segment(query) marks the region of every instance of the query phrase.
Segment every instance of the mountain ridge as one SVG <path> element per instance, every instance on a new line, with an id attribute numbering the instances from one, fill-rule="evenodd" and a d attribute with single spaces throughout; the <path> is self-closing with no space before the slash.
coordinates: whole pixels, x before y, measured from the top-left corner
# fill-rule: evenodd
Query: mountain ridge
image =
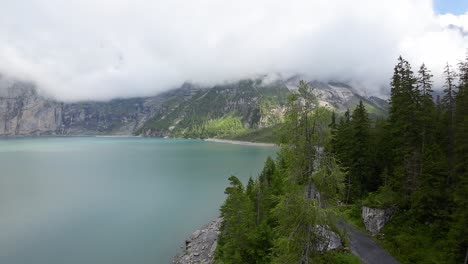
<path id="1" fill-rule="evenodd" d="M 259 77 L 255 79 L 248 79 L 206 87 L 186 82 L 179 88 L 167 91 L 154 96 L 116 99 L 105 102 L 93 101 L 71 102 L 62 102 L 40 94 L 32 83 L 17 81 L 0 83 L 0 136 L 91 135 L 136 135 L 166 137 L 223 137 L 252 130 L 271 127 L 280 123 L 285 110 L 288 95 L 297 87 L 297 80 L 290 79 L 286 80 L 279 79 L 273 80 Z M 385 115 L 388 105 L 385 100 L 375 97 L 365 97 L 358 94 L 353 87 L 343 83 L 310 81 L 310 83 L 319 99 L 321 105 L 327 106 L 341 112 L 353 107 L 362 99 L 369 108 L 369 112 L 378 115 Z"/>

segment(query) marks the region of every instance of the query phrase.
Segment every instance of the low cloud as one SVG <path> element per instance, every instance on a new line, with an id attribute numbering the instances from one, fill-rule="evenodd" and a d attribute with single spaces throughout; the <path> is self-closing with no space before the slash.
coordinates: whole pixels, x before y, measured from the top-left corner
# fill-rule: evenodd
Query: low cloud
<path id="1" fill-rule="evenodd" d="M 151 95 L 181 85 L 184 81 L 211 84 L 243 78 L 265 73 L 302 74 L 312 79 L 345 81 L 363 85 L 369 93 L 379 93 L 381 88 L 388 85 L 396 59 L 401 54 L 416 67 L 425 62 L 437 77 L 436 86 L 441 84 L 440 74 L 446 62 L 453 64 L 464 58 L 468 44 L 468 15 L 436 14 L 431 0 L 333 0 L 327 1 L 285 0 L 204 0 L 200 1 L 166 0 L 149 1 L 139 0 L 17 0 L 4 2 L 0 11 L 0 74 L 33 81 L 45 92 L 63 100 L 104 99 L 119 97 Z"/>

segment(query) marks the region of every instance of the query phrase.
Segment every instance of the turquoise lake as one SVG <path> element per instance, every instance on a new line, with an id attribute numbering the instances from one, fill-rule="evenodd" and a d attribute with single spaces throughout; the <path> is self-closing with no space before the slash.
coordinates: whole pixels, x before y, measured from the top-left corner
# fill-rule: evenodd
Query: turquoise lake
<path id="1" fill-rule="evenodd" d="M 141 138 L 84 137 L 68 138 L 39 138 L 0 139 L 0 263 L 13 264 L 147 264 L 170 263 L 172 256 L 178 252 L 185 239 L 195 230 L 204 225 L 219 214 L 219 208 L 225 197 L 224 190 L 228 183 L 227 178 L 231 175 L 236 175 L 245 183 L 249 176 L 257 176 L 267 156 L 275 156 L 276 148 L 234 145 L 193 140 Z"/>

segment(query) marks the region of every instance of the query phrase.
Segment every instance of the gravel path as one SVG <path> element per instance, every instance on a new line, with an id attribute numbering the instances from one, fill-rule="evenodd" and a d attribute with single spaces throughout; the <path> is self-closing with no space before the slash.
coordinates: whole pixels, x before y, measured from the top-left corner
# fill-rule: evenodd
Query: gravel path
<path id="1" fill-rule="evenodd" d="M 345 232 L 348 237 L 352 253 L 361 259 L 364 264 L 398 264 L 399 262 L 392 256 L 388 253 L 379 245 L 368 235 L 352 226 L 348 223 L 343 220 L 336 225 Z"/>

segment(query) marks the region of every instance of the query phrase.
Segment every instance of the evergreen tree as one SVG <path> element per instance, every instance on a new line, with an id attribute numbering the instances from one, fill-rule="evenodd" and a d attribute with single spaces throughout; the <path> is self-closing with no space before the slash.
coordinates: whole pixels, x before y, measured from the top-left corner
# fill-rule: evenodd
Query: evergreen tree
<path id="1" fill-rule="evenodd" d="M 252 177 L 249 177 L 248 182 L 246 188 L 246 194 L 250 200 L 254 203 L 256 199 L 256 185 Z"/>
<path id="2" fill-rule="evenodd" d="M 350 152 L 350 159 L 351 163 L 348 176 L 354 184 L 350 186 L 354 197 L 360 197 L 369 190 L 376 188 L 373 176 L 370 153 L 370 123 L 367 111 L 361 99 L 359 104 L 353 112 L 351 122 L 351 137 L 349 138 Z"/>
<path id="3" fill-rule="evenodd" d="M 454 159 L 453 163 L 454 167 L 454 176 L 453 183 L 454 189 L 453 193 L 454 211 L 452 215 L 453 221 L 450 232 L 450 237 L 454 247 L 453 259 L 459 263 L 468 263 L 468 233 L 467 229 L 468 223 L 468 165 L 468 55 L 463 62 L 459 62 L 459 80 L 458 93 L 456 96 L 455 122 L 454 127 L 455 132 L 454 137 Z"/>
<path id="4" fill-rule="evenodd" d="M 336 154 L 336 148 L 335 150 L 337 143 L 337 132 L 338 126 L 336 122 L 336 115 L 334 111 L 333 110 L 331 118 L 331 122 L 329 125 L 330 131 L 331 129 L 331 134 L 330 145 L 327 146 L 328 149 L 326 150 L 332 153 Z"/>
<path id="5" fill-rule="evenodd" d="M 455 125 L 455 132 L 454 139 L 456 148 L 454 148 L 455 154 L 455 165 L 457 175 L 463 175 L 467 176 L 468 170 L 468 55 L 465 60 L 459 63 L 459 80 L 458 93 L 456 97 Z"/>
<path id="6" fill-rule="evenodd" d="M 344 117 L 341 118 L 338 127 L 337 125 L 336 138 L 332 143 L 334 144 L 333 148 L 338 158 L 344 167 L 349 167 L 352 162 L 348 159 L 351 157 L 349 141 L 348 140 L 352 133 L 351 118 L 350 114 L 349 109 L 344 113 Z"/>
<path id="7" fill-rule="evenodd" d="M 420 94 L 416 86 L 417 80 L 414 76 L 409 63 L 400 56 L 397 64 L 394 69 L 394 73 L 391 83 L 391 92 L 389 118 L 389 123 L 391 130 L 391 138 L 394 148 L 391 154 L 393 162 L 392 167 L 390 171 L 394 178 L 392 182 L 397 191 L 401 191 L 404 197 L 403 201 L 408 201 L 411 193 L 415 190 L 418 176 L 420 172 L 421 155 L 420 154 L 420 143 L 421 139 L 420 134 L 420 122 L 419 107 L 421 99 Z"/>
<path id="8" fill-rule="evenodd" d="M 452 116 L 453 118 L 453 113 L 455 109 L 456 85 L 455 87 L 456 76 L 456 72 L 451 68 L 451 66 L 447 63 L 444 69 L 444 76 L 445 80 L 444 89 L 444 95 L 442 99 L 442 102 L 446 109 L 450 114 L 450 121 L 453 121 Z"/>
<path id="9" fill-rule="evenodd" d="M 442 99 L 443 113 L 444 125 L 446 128 L 445 133 L 444 144 L 446 147 L 446 151 L 448 158 L 450 170 L 447 181 L 451 183 L 453 176 L 454 157 L 454 153 L 455 115 L 455 108 L 456 86 L 455 88 L 456 73 L 452 70 L 450 65 L 447 63 L 444 70 L 444 76 L 445 80 L 444 89 L 444 95 Z"/>
<path id="10" fill-rule="evenodd" d="M 373 129 L 371 129 L 371 155 L 373 163 L 373 168 L 374 174 L 378 178 L 374 179 L 377 186 L 386 185 L 389 181 L 388 168 L 391 167 L 391 162 L 392 162 L 389 158 L 389 153 L 392 153 L 393 147 L 390 139 L 391 137 L 389 125 L 386 119 L 382 118 L 376 120 Z"/>
<path id="11" fill-rule="evenodd" d="M 431 73 L 424 64 L 422 64 L 418 72 L 418 77 L 417 82 L 419 91 L 422 96 L 428 98 L 431 102 L 432 100 L 432 91 L 433 93 L 432 87 L 433 83 L 432 79 L 433 75 Z"/>
<path id="12" fill-rule="evenodd" d="M 221 217 L 223 217 L 223 222 L 220 229 L 219 241 L 216 254 L 218 258 L 223 260 L 223 263 L 230 263 L 234 264 L 241 263 L 255 263 L 255 260 L 250 251 L 251 245 L 251 238 L 255 225 L 252 205 L 244 190 L 243 185 L 237 177 L 233 176 L 229 177 L 230 186 L 226 188 L 225 193 L 227 197 L 221 208 Z"/>
<path id="13" fill-rule="evenodd" d="M 415 193 L 413 199 L 412 208 L 419 221 L 428 223 L 432 223 L 435 221 L 441 221 L 448 216 L 446 208 L 447 202 L 446 183 L 446 179 L 448 172 L 448 163 L 444 153 L 437 144 L 428 145 L 423 158 L 423 168 L 419 182 L 419 188 Z"/>
<path id="14" fill-rule="evenodd" d="M 316 200 L 306 198 L 301 188 L 291 186 L 292 190 L 281 199 L 277 208 L 275 208 L 274 213 L 279 223 L 277 230 L 279 236 L 275 243 L 273 263 L 283 264 L 284 263 L 299 263 L 303 264 L 312 263 L 314 259 L 318 257 L 319 247 L 321 238 L 315 230 L 318 225 L 325 223 L 320 215 L 320 208 Z"/>
<path id="15" fill-rule="evenodd" d="M 430 71 L 426 68 L 425 64 L 422 64 L 418 72 L 418 80 L 417 84 L 421 99 L 420 104 L 420 108 L 418 114 L 420 116 L 421 126 L 421 154 L 424 158 L 426 147 L 427 145 L 433 143 L 434 139 L 436 126 L 435 124 L 437 116 L 436 115 L 436 108 L 432 96 L 432 83 L 433 85 L 432 78 L 433 76 Z M 421 162 L 420 170 L 419 174 L 421 174 L 423 170 L 424 162 Z"/>

